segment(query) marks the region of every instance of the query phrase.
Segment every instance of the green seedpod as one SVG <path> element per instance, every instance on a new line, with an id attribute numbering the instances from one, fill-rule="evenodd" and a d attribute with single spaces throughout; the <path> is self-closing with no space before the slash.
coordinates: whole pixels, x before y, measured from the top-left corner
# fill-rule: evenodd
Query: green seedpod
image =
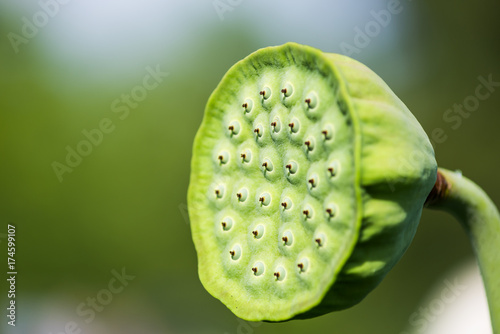
<path id="1" fill-rule="evenodd" d="M 284 321 L 296 318 L 308 318 L 354 306 L 374 289 L 405 252 L 414 237 L 424 203 L 436 180 L 437 167 L 432 146 L 417 120 L 381 78 L 361 63 L 342 55 L 324 53 L 314 48 L 293 43 L 260 49 L 234 65 L 226 74 L 208 101 L 202 123 L 194 142 L 188 200 L 193 241 L 197 251 L 200 280 L 208 292 L 220 300 L 239 317 L 252 321 Z"/>

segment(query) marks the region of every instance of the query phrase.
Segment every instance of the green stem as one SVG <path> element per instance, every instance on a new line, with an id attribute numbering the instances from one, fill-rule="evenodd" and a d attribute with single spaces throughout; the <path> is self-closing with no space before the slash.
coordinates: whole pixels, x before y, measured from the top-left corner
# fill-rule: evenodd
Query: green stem
<path id="1" fill-rule="evenodd" d="M 447 188 L 439 191 L 440 195 L 438 199 L 429 204 L 429 208 L 442 209 L 449 212 L 460 220 L 470 239 L 480 268 L 488 300 L 493 330 L 494 334 L 500 334 L 500 215 L 495 205 L 485 192 L 473 182 L 462 176 L 460 172 L 454 172 L 444 169 L 438 169 L 446 182 L 442 182 L 441 187 Z"/>

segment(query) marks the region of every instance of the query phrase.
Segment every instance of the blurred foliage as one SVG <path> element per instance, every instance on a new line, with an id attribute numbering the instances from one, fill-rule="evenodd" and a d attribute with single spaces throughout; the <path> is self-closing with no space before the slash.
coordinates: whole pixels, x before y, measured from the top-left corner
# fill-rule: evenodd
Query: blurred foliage
<path id="1" fill-rule="evenodd" d="M 141 83 L 145 72 L 125 82 L 119 81 L 103 89 L 102 85 L 79 81 L 78 73 L 48 62 L 41 46 L 35 40 L 16 55 L 4 37 L 0 45 L 0 227 L 13 222 L 17 227 L 19 322 L 37 322 L 47 300 L 61 296 L 69 299 L 70 315 L 72 308 L 107 285 L 112 269 L 127 268 L 127 272 L 136 276 L 128 291 L 115 298 L 120 300 L 100 314 L 101 319 L 130 318 L 140 323 L 157 323 L 175 333 L 235 333 L 241 324 L 224 306 L 205 291 L 197 278 L 196 257 L 185 212 L 186 191 L 189 180 L 191 146 L 208 97 L 228 68 L 234 63 L 256 49 L 268 45 L 258 34 L 258 23 L 242 26 L 233 21 L 216 23 L 200 28 L 196 42 L 171 52 L 169 62 L 160 63 L 162 69 L 171 73 L 124 121 L 111 111 L 111 102 Z M 500 136 L 498 131 L 500 91 L 493 93 L 456 131 L 443 121 L 443 112 L 474 92 L 478 76 L 491 75 L 500 82 L 498 1 L 452 2 L 438 1 L 415 1 L 398 19 L 394 29 L 401 29 L 397 42 L 389 54 L 370 56 L 370 48 L 363 51 L 363 61 L 382 76 L 414 113 L 429 134 L 436 126 L 445 129 L 448 139 L 435 147 L 438 161 L 443 167 L 460 169 L 484 188 L 498 204 L 500 196 L 499 157 Z M 414 242 L 403 259 L 375 291 L 355 308 L 314 319 L 277 324 L 263 324 L 254 330 L 259 333 L 347 332 L 352 333 L 396 333 L 408 326 L 408 318 L 433 283 L 472 255 L 466 236 L 456 222 L 444 213 L 426 211 Z M 84 137 L 81 131 L 95 129 L 103 118 L 110 118 L 116 127 L 80 164 L 59 183 L 51 165 L 55 161 L 64 162 L 67 144 L 74 148 Z M 417 66 L 418 78 L 405 77 L 405 86 L 393 86 L 398 74 L 390 63 L 400 57 L 407 57 L 408 74 Z M 0 17 L 0 36 L 7 36 L 20 22 L 4 12 Z M 316 25 L 313 11 L 304 13 L 304 25 Z M 5 292 L 5 270 L 1 270 L 0 289 Z M 111 309 L 129 309 L 116 316 Z M 240 11 L 255 4 L 247 3 L 236 9 Z M 297 22 L 284 22 L 283 29 Z M 333 44 L 330 52 L 340 52 Z M 93 326 L 89 325 L 86 332 L 93 333 Z M 275 12 L 276 20 L 284 13 Z M 288 40 L 276 40 L 275 45 Z"/>

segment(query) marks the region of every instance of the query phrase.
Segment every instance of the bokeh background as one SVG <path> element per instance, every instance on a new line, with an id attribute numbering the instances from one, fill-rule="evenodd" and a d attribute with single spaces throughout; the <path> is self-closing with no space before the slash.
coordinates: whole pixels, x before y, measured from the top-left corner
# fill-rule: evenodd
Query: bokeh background
<path id="1" fill-rule="evenodd" d="M 500 26 L 498 1 L 400 0 L 397 13 L 383 24 L 376 22 L 376 13 L 388 9 L 395 0 L 315 1 L 211 0 L 207 1 L 113 0 L 60 0 L 58 7 L 47 5 L 55 1 L 2 0 L 0 4 L 0 265 L 0 309 L 6 310 L 6 235 L 8 222 L 17 226 L 17 327 L 10 327 L 2 310 L 0 327 L 1 333 L 45 334 L 74 333 L 144 333 L 399 333 L 418 329 L 409 319 L 428 299 L 428 291 L 442 289 L 444 280 L 454 281 L 456 270 L 473 259 L 472 250 L 460 225 L 447 214 L 426 210 L 411 248 L 378 288 L 357 307 L 309 320 L 251 326 L 239 320 L 204 290 L 197 277 L 197 263 L 186 210 L 186 192 L 189 180 L 191 147 L 209 95 L 232 64 L 259 48 L 293 41 L 331 52 L 346 53 L 368 65 L 388 83 L 419 120 L 430 137 L 437 128 L 440 140 L 433 143 L 440 166 L 459 170 L 482 186 L 496 202 L 500 203 L 499 151 L 500 143 L 500 87 L 496 87 L 473 111 L 452 121 L 442 118 L 448 109 L 474 95 L 480 76 L 500 82 Z M 54 162 L 65 163 L 68 146 L 74 149 L 85 137 L 82 131 L 98 128 L 103 119 L 110 119 L 114 127 L 75 168 L 58 178 L 53 167 Z M 97 296 L 123 267 L 134 279 L 87 323 L 76 307 Z M 157 68 L 169 74 L 125 115 L 113 111 L 112 103 L 142 84 L 148 68 Z M 358 32 L 369 28 L 371 36 L 362 43 Z M 35 30 L 23 27 L 34 20 L 40 24 Z M 45 8 L 52 16 L 39 14 Z M 23 40 L 23 28 L 29 37 Z"/>

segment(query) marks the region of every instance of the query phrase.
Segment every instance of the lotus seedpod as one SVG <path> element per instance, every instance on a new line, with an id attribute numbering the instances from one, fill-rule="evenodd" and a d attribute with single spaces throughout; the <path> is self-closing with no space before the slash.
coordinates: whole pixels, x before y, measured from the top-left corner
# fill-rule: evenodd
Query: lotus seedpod
<path id="1" fill-rule="evenodd" d="M 432 147 L 424 131 L 408 109 L 377 75 L 359 62 L 342 55 L 324 53 L 311 47 L 290 43 L 281 46 L 261 49 L 234 65 L 226 74 L 208 101 L 202 123 L 194 142 L 188 200 L 193 240 L 197 251 L 200 279 L 205 288 L 241 318 L 254 321 L 283 321 L 295 318 L 308 318 L 355 305 L 374 289 L 405 252 L 415 233 L 424 203 L 436 180 L 437 168 Z M 409 162 L 402 168 L 400 161 Z"/>

